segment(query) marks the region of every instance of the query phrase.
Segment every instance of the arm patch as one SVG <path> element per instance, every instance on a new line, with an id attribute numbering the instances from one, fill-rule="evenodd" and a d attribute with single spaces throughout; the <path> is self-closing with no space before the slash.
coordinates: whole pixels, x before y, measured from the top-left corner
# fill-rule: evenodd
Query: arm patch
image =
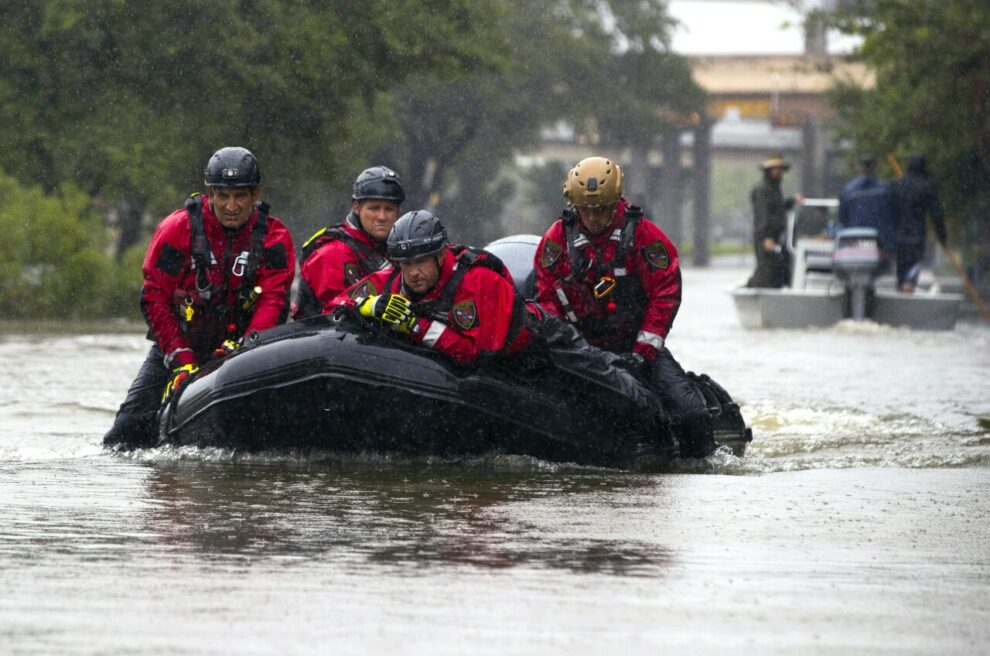
<path id="1" fill-rule="evenodd" d="M 178 276 L 182 269 L 183 264 L 185 260 L 185 256 L 182 252 L 171 245 L 167 243 L 163 246 L 155 266 L 165 273 L 173 277 Z"/>
<path id="2" fill-rule="evenodd" d="M 456 304 L 452 307 L 451 314 L 457 326 L 464 330 L 469 330 L 477 324 L 478 320 L 478 314 L 476 305 L 473 301 L 467 300 Z"/>
<path id="3" fill-rule="evenodd" d="M 266 268 L 273 270 L 285 270 L 288 266 L 287 255 L 285 245 L 280 243 L 267 248 L 263 249 L 263 258 Z"/>
<path id="4" fill-rule="evenodd" d="M 562 246 L 551 239 L 547 239 L 541 252 L 540 257 L 540 265 L 545 268 L 551 267 L 561 254 L 563 250 Z"/>
<path id="5" fill-rule="evenodd" d="M 347 293 L 351 299 L 366 298 L 373 295 L 377 295 L 379 293 L 375 284 L 371 280 L 367 280 L 352 289 Z"/>
<path id="6" fill-rule="evenodd" d="M 670 258 L 662 241 L 658 240 L 642 248 L 642 255 L 647 264 L 650 268 L 655 270 L 660 269 L 666 269 L 669 265 Z"/>

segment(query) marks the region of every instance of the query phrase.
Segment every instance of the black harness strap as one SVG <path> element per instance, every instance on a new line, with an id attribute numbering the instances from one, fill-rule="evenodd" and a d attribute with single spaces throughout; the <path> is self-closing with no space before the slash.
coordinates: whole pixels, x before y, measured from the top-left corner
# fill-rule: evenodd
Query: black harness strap
<path id="1" fill-rule="evenodd" d="M 191 256 L 196 269 L 196 285 L 198 294 L 205 300 L 209 300 L 214 290 L 208 276 L 207 270 L 211 262 L 211 252 L 209 242 L 205 233 L 202 210 L 203 198 L 201 194 L 195 194 L 186 200 L 185 206 L 189 215 L 191 237 L 190 248 Z"/>
<path id="2" fill-rule="evenodd" d="M 626 207 L 624 224 L 620 235 L 619 244 L 612 260 L 604 260 L 601 248 L 594 246 L 597 263 L 596 268 L 599 276 L 603 276 L 613 271 L 617 265 L 621 267 L 625 267 L 625 259 L 635 240 L 635 232 L 639 221 L 643 215 L 641 208 L 631 205 Z M 567 279 L 581 280 L 590 264 L 584 256 L 582 249 L 575 245 L 580 235 L 579 224 L 575 210 L 568 209 L 563 212 L 561 218 L 564 224 L 568 255 L 571 267 L 571 272 Z"/>
<path id="3" fill-rule="evenodd" d="M 568 259 L 570 263 L 570 273 L 567 279 L 578 279 L 580 275 L 584 273 L 588 265 L 581 249 L 575 246 L 576 241 L 580 234 L 578 217 L 575 210 L 571 209 L 566 209 L 561 216 L 565 230 L 565 234 Z"/>
<path id="4" fill-rule="evenodd" d="M 626 257 L 633 245 L 635 240 L 635 232 L 639 222 L 643 215 L 641 208 L 631 205 L 626 208 L 625 217 L 625 223 L 621 233 L 619 245 L 615 254 L 614 262 L 624 266 Z"/>
<path id="5" fill-rule="evenodd" d="M 227 288 L 225 272 L 223 285 L 218 289 L 211 283 L 207 272 L 212 260 L 210 244 L 205 232 L 203 217 L 203 198 L 201 194 L 195 194 L 186 201 L 185 206 L 189 214 L 191 238 L 190 251 L 191 257 L 196 268 L 196 290 L 202 301 L 209 301 L 215 293 L 222 298 Z M 258 270 L 261 265 L 265 239 L 268 233 L 270 205 L 263 201 L 256 203 L 258 217 L 252 232 L 251 243 L 241 284 L 238 291 L 239 307 L 250 306 L 254 299 L 253 289 Z M 248 313 L 238 312 L 235 318 L 239 329 L 243 329 Z M 221 315 L 226 315 L 230 308 L 226 305 L 217 307 Z"/>
<path id="6" fill-rule="evenodd" d="M 354 251 L 360 265 L 362 277 L 380 269 L 384 266 L 387 260 L 381 253 L 356 239 L 344 229 L 344 223 L 326 227 L 319 231 L 304 244 L 300 264 L 304 263 L 314 252 L 327 243 L 334 241 L 341 241 Z"/>
<path id="7" fill-rule="evenodd" d="M 259 201 L 256 206 L 258 210 L 258 218 L 252 232 L 252 239 L 241 287 L 242 290 L 249 290 L 253 288 L 256 276 L 262 260 L 262 254 L 264 247 L 264 241 L 267 235 L 270 206 L 266 201 Z"/>

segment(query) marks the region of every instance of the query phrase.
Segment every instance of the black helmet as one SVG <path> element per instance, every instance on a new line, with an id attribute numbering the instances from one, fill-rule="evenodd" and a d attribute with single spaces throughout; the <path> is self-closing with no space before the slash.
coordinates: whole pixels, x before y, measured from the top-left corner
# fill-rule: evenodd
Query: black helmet
<path id="1" fill-rule="evenodd" d="M 225 147 L 215 152 L 210 159 L 204 172 L 204 185 L 209 186 L 234 187 L 249 187 L 259 185 L 261 180 L 260 171 L 256 158 L 250 151 L 241 147 Z"/>
<path id="2" fill-rule="evenodd" d="M 416 259 L 441 252 L 447 246 L 447 232 L 438 217 L 425 210 L 416 210 L 405 214 L 395 222 L 387 239 L 387 250 L 390 260 L 399 261 Z"/>
<path id="3" fill-rule="evenodd" d="M 384 166 L 376 166 L 364 170 L 356 179 L 353 185 L 352 200 L 378 199 L 390 201 L 400 204 L 405 200 L 405 194 L 400 179 L 396 172 Z"/>

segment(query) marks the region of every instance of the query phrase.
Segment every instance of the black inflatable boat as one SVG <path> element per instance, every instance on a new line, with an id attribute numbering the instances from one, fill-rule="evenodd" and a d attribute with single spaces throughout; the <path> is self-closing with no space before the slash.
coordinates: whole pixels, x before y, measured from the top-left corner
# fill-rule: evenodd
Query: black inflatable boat
<path id="1" fill-rule="evenodd" d="M 527 455 L 550 461 L 623 468 L 662 467 L 678 454 L 678 442 L 653 394 L 616 364 L 614 356 L 598 351 L 591 355 L 573 350 L 553 348 L 525 357 L 473 367 L 458 366 L 431 351 L 394 339 L 389 332 L 344 311 L 248 335 L 242 348 L 224 360 L 207 367 L 162 410 L 159 444 L 214 446 L 244 450 L 324 449 L 347 452 L 387 452 L 445 457 L 496 452 Z M 706 376 L 695 377 L 716 418 L 716 440 L 741 456 L 752 437 L 734 402 Z M 514 247 L 529 247 L 529 264 L 535 244 L 517 240 Z M 529 277 L 527 269 L 518 278 L 521 287 Z M 505 257 L 510 270 L 517 258 Z"/>

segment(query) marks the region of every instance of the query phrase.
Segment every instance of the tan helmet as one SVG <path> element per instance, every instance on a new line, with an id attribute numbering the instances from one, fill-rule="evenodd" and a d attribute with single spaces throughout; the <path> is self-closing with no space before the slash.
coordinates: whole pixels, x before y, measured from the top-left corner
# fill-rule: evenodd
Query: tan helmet
<path id="1" fill-rule="evenodd" d="M 614 204 L 622 195 L 622 173 L 620 167 L 604 157 L 590 157 L 581 161 L 568 173 L 563 186 L 564 197 L 570 205 L 577 207 L 600 207 Z"/>

